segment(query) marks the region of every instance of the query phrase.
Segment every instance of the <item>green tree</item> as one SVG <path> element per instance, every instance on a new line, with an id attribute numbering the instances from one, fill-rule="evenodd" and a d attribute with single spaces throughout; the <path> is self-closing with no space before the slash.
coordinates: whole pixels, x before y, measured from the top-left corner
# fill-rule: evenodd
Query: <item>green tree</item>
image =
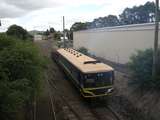
<path id="1" fill-rule="evenodd" d="M 48 36 L 50 33 L 48 29 L 44 32 L 44 35 Z"/>
<path id="2" fill-rule="evenodd" d="M 49 31 L 51 33 L 55 33 L 55 29 L 51 27 Z"/>
<path id="3" fill-rule="evenodd" d="M 2 36 L 0 33 L 0 119 L 5 120 L 16 120 L 16 114 L 22 110 L 26 104 L 26 103 L 31 101 L 32 103 L 33 97 L 37 94 L 38 94 L 40 87 L 40 80 L 42 79 L 43 75 L 43 65 L 44 61 L 39 53 L 39 51 L 35 45 L 31 42 L 24 42 L 20 40 L 18 40 L 12 37 L 9 37 L 3 34 Z"/>
<path id="4" fill-rule="evenodd" d="M 123 12 L 123 13 L 119 15 L 120 17 L 121 24 L 137 24 L 144 23 L 153 22 L 155 17 L 154 12 L 155 14 L 155 6 L 154 2 L 148 2 L 143 5 L 137 6 L 132 7 L 134 8 L 126 8 Z"/>
<path id="5" fill-rule="evenodd" d="M 119 19 L 118 20 L 117 16 L 113 15 L 109 15 L 105 17 L 100 17 L 96 19 L 93 20 L 93 22 L 87 23 L 88 28 L 96 28 L 107 27 L 116 26 L 120 24 Z"/>
<path id="6" fill-rule="evenodd" d="M 76 31 L 83 30 L 87 29 L 87 23 L 77 22 L 73 24 L 70 29 L 72 31 Z"/>
<path id="7" fill-rule="evenodd" d="M 22 40 L 26 40 L 31 38 L 33 36 L 29 35 L 30 34 L 26 31 L 28 30 L 23 29 L 21 26 L 13 25 L 9 27 L 6 33 L 7 33 L 8 36 L 11 36 Z"/>
<path id="8" fill-rule="evenodd" d="M 54 37 L 55 40 L 60 40 L 60 39 L 62 35 L 60 31 L 56 31 L 58 32 L 55 32 Z"/>
<path id="9" fill-rule="evenodd" d="M 119 25 L 119 18 L 118 20 L 117 16 L 113 15 L 108 15 L 107 20 L 106 18 L 106 23 L 107 23 L 105 27 L 108 26 L 115 26 Z"/>
<path id="10" fill-rule="evenodd" d="M 88 23 L 77 22 L 73 24 L 70 29 L 69 36 L 72 41 L 73 39 L 73 33 L 74 31 L 85 30 L 88 28 Z"/>

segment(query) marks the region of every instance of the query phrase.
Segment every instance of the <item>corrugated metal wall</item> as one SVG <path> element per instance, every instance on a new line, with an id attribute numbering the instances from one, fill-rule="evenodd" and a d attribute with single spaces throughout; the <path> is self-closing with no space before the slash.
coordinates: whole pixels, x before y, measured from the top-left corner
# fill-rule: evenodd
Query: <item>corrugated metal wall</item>
<path id="1" fill-rule="evenodd" d="M 154 41 L 154 26 L 155 25 L 152 23 L 147 24 L 131 25 L 115 27 L 102 28 L 87 30 L 82 31 L 74 32 L 73 38 L 73 42 L 74 48 L 79 49 L 77 48 L 83 47 L 87 48 L 91 53 L 96 55 L 97 56 L 102 57 L 106 59 L 111 61 L 116 62 L 123 64 L 127 63 L 129 61 L 129 57 L 137 50 L 142 50 L 153 47 Z"/>

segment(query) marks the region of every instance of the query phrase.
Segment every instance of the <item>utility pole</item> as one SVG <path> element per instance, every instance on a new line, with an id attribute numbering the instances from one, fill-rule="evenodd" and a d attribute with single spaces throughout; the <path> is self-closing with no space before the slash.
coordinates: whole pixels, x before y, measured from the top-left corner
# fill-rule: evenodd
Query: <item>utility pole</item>
<path id="1" fill-rule="evenodd" d="M 158 58 L 158 40 L 159 26 L 159 0 L 156 0 L 156 4 L 155 15 L 155 35 L 154 44 L 153 59 L 152 74 L 152 79 L 154 80 L 156 78 L 157 72 Z"/>
<path id="2" fill-rule="evenodd" d="M 66 43 L 64 42 L 66 42 L 65 39 L 65 17 L 63 15 L 63 37 L 64 49 L 66 47 Z"/>

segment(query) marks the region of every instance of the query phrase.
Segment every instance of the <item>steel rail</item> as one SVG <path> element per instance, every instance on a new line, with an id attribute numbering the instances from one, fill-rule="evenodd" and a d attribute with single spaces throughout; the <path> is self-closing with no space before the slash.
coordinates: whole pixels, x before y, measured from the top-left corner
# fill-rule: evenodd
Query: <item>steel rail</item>
<path id="1" fill-rule="evenodd" d="M 60 92 L 56 86 L 54 82 L 53 84 L 53 80 L 52 82 L 49 82 L 53 89 L 54 88 L 57 92 L 58 90 L 58 93 L 61 98 L 69 108 L 70 109 L 73 114 L 74 112 L 74 115 L 80 120 L 84 120 L 82 118 L 73 108 L 67 101 L 67 99 L 66 101 L 64 94 L 63 96 L 61 92 L 60 94 Z"/>
<path id="2" fill-rule="evenodd" d="M 53 99 L 55 98 L 52 97 L 50 89 L 49 90 L 49 95 L 51 103 L 52 111 L 53 115 L 53 119 L 56 120 L 58 120 L 56 118 L 56 114 L 54 106 L 54 100 Z M 49 83 L 48 79 L 47 82 L 48 86 L 50 86 Z"/>

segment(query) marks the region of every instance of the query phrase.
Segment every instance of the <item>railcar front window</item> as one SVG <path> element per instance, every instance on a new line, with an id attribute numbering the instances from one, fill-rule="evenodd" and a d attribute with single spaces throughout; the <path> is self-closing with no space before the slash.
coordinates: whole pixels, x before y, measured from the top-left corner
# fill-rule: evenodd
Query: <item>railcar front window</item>
<path id="1" fill-rule="evenodd" d="M 87 79 L 86 82 L 86 86 L 91 87 L 95 86 L 95 80 L 93 79 Z"/>
<path id="2" fill-rule="evenodd" d="M 106 86 L 111 85 L 113 81 L 111 80 L 113 80 L 113 76 L 112 72 L 108 72 L 106 73 L 101 73 L 91 74 L 85 75 L 85 79 L 84 86 L 87 87 L 102 87 Z"/>
<path id="3" fill-rule="evenodd" d="M 90 75 L 86 75 L 85 78 L 85 87 L 95 87 L 95 77 L 94 79 L 93 75 L 89 74 Z"/>
<path id="4" fill-rule="evenodd" d="M 107 86 L 112 84 L 112 73 L 110 72 L 106 72 L 108 73 L 101 73 L 97 74 L 96 86 L 98 87 Z"/>

